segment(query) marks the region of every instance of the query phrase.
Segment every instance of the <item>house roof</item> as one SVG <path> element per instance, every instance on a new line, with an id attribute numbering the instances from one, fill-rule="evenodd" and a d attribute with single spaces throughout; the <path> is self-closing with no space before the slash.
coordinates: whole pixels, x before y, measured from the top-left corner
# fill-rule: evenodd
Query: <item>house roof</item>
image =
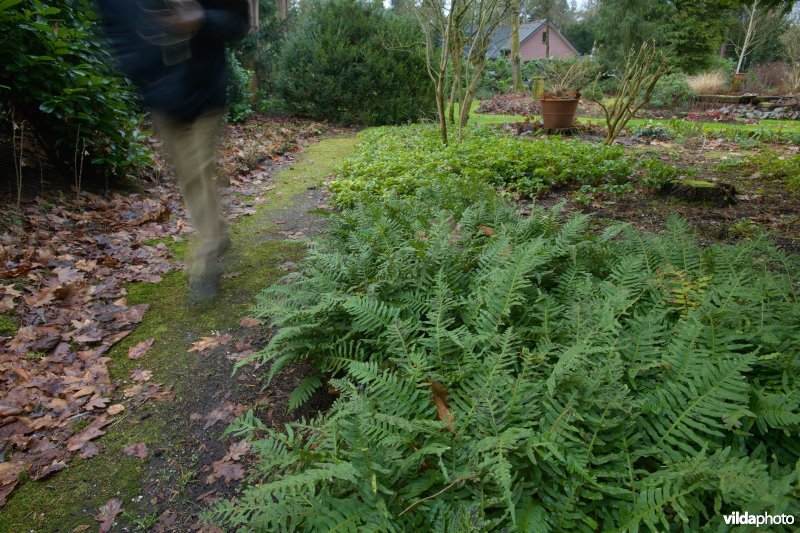
<path id="1" fill-rule="evenodd" d="M 497 28 L 491 36 L 491 42 L 487 52 L 487 57 L 494 58 L 500 57 L 504 51 L 509 51 L 511 47 L 512 30 L 510 26 L 505 25 Z M 520 24 L 520 46 L 530 38 L 546 23 L 545 18 L 527 23 Z M 550 22 L 550 27 L 578 54 L 580 53 L 569 40 Z"/>

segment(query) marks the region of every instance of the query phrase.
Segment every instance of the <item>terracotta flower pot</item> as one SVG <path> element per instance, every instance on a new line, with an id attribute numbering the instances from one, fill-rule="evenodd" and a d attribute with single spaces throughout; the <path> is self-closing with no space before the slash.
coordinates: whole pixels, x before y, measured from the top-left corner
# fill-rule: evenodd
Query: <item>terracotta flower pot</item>
<path id="1" fill-rule="evenodd" d="M 547 129 L 562 129 L 572 127 L 580 98 L 577 96 L 557 97 L 545 94 L 541 99 L 543 126 Z"/>

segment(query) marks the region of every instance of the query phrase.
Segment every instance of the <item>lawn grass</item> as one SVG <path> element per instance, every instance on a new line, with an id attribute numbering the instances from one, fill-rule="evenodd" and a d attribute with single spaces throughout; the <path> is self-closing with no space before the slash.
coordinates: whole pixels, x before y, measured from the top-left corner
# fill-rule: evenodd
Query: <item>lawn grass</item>
<path id="1" fill-rule="evenodd" d="M 761 129 L 775 132 L 790 133 L 800 133 L 800 120 L 785 120 L 763 119 L 757 124 L 706 122 L 690 121 L 694 124 L 702 124 L 703 130 L 707 132 L 716 132 L 728 130 L 757 131 Z M 471 108 L 469 124 L 498 124 L 525 120 L 523 116 L 517 115 L 493 115 L 476 113 L 480 101 L 474 101 Z M 628 128 L 645 124 L 651 121 L 655 124 L 669 124 L 673 119 L 657 119 L 635 118 L 628 122 Z M 583 117 L 577 116 L 578 120 L 602 125 L 606 122 L 601 118 Z M 541 119 L 537 115 L 534 119 Z M 458 112 L 458 106 L 455 111 Z"/>

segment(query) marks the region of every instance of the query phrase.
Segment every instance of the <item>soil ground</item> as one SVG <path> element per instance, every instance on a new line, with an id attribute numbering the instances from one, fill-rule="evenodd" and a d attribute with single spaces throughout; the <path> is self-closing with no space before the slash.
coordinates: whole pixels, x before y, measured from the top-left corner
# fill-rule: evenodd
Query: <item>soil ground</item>
<path id="1" fill-rule="evenodd" d="M 734 202 L 727 206 L 708 201 L 681 199 L 640 186 L 617 197 L 599 197 L 588 206 L 575 201 L 575 190 L 559 190 L 550 192 L 538 200 L 541 205 L 553 205 L 566 199 L 568 212 L 579 210 L 591 213 L 596 217 L 627 222 L 637 228 L 653 232 L 662 231 L 669 216 L 678 216 L 687 221 L 703 244 L 718 242 L 734 242 L 766 232 L 778 247 L 790 253 L 800 253 L 800 191 L 788 190 L 786 179 L 766 179 L 758 168 L 726 165 L 768 150 L 778 158 L 800 153 L 800 148 L 779 145 L 748 147 L 722 140 L 684 142 L 632 142 L 625 139 L 627 152 L 637 158 L 653 157 L 686 171 L 686 177 L 734 185 L 736 192 Z"/>
<path id="2" fill-rule="evenodd" d="M 211 502 L 234 495 L 239 481 L 214 479 L 213 462 L 222 460 L 232 440 L 221 435 L 233 417 L 252 408 L 267 424 L 280 428 L 285 420 L 308 414 L 327 406 L 327 397 L 316 396 L 302 412 L 286 412 L 286 398 L 308 370 L 300 364 L 282 373 L 266 390 L 258 379 L 262 370 L 247 365 L 233 375 L 233 363 L 262 346 L 269 333 L 268 326 L 244 327 L 239 321 L 247 316 L 257 292 L 291 270 L 305 252 L 304 238 L 311 237 L 324 225 L 324 181 L 334 166 L 351 151 L 356 141 L 353 135 L 330 136 L 307 148 L 300 163 L 266 164 L 257 169 L 265 179 L 253 196 L 239 200 L 240 205 L 252 206 L 255 214 L 240 218 L 232 228 L 233 247 L 224 259 L 226 273 L 219 299 L 213 304 L 199 307 L 188 304 L 186 272 L 176 271 L 165 275 L 162 283 L 136 283 L 128 286 L 128 303 L 150 303 L 144 319 L 130 336 L 109 351 L 111 379 L 120 391 L 129 384 L 131 368 L 140 364 L 153 372 L 152 380 L 173 386 L 174 400 L 137 403 L 115 398 L 126 405 L 125 414 L 114 421 L 106 435 L 96 441 L 103 451 L 91 459 L 74 459 L 64 470 L 39 482 L 25 481 L 16 488 L 0 515 L 0 531 L 80 531 L 96 529 L 98 509 L 114 497 L 123 503 L 113 531 L 188 531 L 200 528 L 197 514 Z M 134 362 L 127 358 L 128 348 L 151 337 L 156 340 L 145 358 Z M 230 340 L 206 351 L 190 351 L 199 340 L 230 335 Z M 147 445 L 148 455 L 143 460 L 124 454 L 124 448 L 140 441 Z M 180 261 L 187 250 L 185 243 L 171 244 Z"/>

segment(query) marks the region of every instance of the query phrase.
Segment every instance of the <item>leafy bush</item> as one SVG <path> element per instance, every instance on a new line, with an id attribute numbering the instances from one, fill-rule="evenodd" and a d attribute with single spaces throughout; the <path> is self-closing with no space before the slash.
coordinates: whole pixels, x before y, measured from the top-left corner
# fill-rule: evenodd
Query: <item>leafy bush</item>
<path id="1" fill-rule="evenodd" d="M 422 41 L 416 20 L 384 10 L 380 5 L 353 0 L 317 0 L 299 25 L 285 40 L 279 63 L 276 84 L 277 91 L 290 111 L 322 119 L 370 125 L 402 123 L 434 114 L 434 101 L 431 84 L 427 74 L 423 52 L 416 44 Z"/>
<path id="2" fill-rule="evenodd" d="M 232 530 L 522 531 L 693 530 L 721 528 L 725 512 L 800 514 L 798 472 L 800 420 L 800 340 L 796 327 L 800 317 L 793 274 L 800 265 L 760 240 L 702 250 L 692 241 L 684 224 L 671 220 L 666 235 L 648 236 L 615 225 L 598 236 L 587 230 L 588 218 L 579 215 L 559 224 L 560 213 L 535 208 L 523 217 L 475 179 L 469 187 L 442 181 L 410 198 L 372 199 L 335 218 L 328 237 L 314 248 L 299 272 L 266 290 L 259 299 L 257 315 L 271 318 L 278 331 L 257 358 L 271 365 L 270 376 L 297 359 L 310 359 L 319 373 L 302 383 L 290 400 L 299 406 L 326 379 L 340 394 L 330 411 L 318 418 L 287 424 L 285 431 L 269 430 L 251 411 L 228 430 L 252 440 L 259 462 L 250 484 L 233 502 L 218 502 L 207 516 Z"/>
<path id="3" fill-rule="evenodd" d="M 612 148 L 590 143 L 565 141 L 559 138 L 544 138 L 533 141 L 511 137 L 491 127 L 471 128 L 467 130 L 463 141 L 444 146 L 440 141 L 435 127 L 414 125 L 398 128 L 372 130 L 362 136 L 362 147 L 356 156 L 349 158 L 339 167 L 336 179 L 329 185 L 340 205 L 351 205 L 360 198 L 367 196 L 413 195 L 417 189 L 439 180 L 446 180 L 478 178 L 495 185 L 530 196 L 550 187 L 624 182 L 633 171 L 633 163 L 624 156 L 623 148 Z"/>
<path id="4" fill-rule="evenodd" d="M 651 119 L 646 123 L 641 125 L 635 126 L 631 128 L 631 137 L 637 139 L 645 138 L 646 139 L 671 140 L 675 137 L 675 132 L 667 125 L 660 123 L 654 123 Z"/>
<path id="5" fill-rule="evenodd" d="M 664 76 L 659 79 L 654 88 L 648 107 L 655 109 L 673 109 L 685 107 L 690 101 L 694 97 L 694 93 L 687 80 L 686 76 L 680 72 L 675 72 Z"/>
<path id="6" fill-rule="evenodd" d="M 250 87 L 254 73 L 244 68 L 235 54 L 228 51 L 227 56 L 229 72 L 230 76 L 226 90 L 227 103 L 228 107 L 228 118 L 231 122 L 236 123 L 242 122 L 254 112 L 251 103 L 252 93 Z"/>
<path id="7" fill-rule="evenodd" d="M 495 95 L 507 93 L 512 89 L 512 79 L 510 59 L 507 57 L 500 57 L 487 60 L 481 75 L 476 92 L 476 96 L 481 100 L 488 99 Z M 524 85 L 529 88 L 530 82 L 534 75 L 542 75 L 541 60 L 534 60 L 532 61 L 521 61 L 520 66 L 520 71 Z"/>
<path id="8" fill-rule="evenodd" d="M 114 73 L 111 59 L 97 32 L 97 17 L 92 4 L 86 0 L 59 3 L 57 8 L 37 0 L 10 1 L 2 2 L 0 9 L 0 25 L 4 54 L 4 68 L 0 74 L 0 103 L 15 108 L 17 117 L 28 121 L 53 162 L 71 173 L 76 154 L 84 149 L 91 155 L 87 160 L 107 171 L 119 174 L 150 161 L 150 153 L 144 145 L 134 94 L 125 81 Z"/>

